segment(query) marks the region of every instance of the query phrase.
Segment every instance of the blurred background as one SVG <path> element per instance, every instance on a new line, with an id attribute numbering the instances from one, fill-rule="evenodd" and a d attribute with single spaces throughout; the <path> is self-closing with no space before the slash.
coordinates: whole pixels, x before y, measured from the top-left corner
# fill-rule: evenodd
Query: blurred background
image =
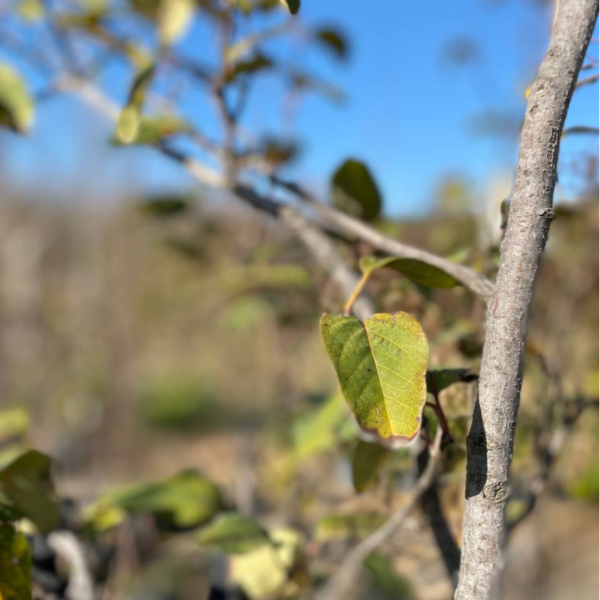
<path id="1" fill-rule="evenodd" d="M 426 3 L 303 0 L 299 15 L 291 18 L 278 3 L 198 1 L 182 33 L 165 48 L 157 1 L 7 0 L 0 4 L 0 61 L 18 70 L 35 103 L 34 120 L 26 135 L 0 128 L 0 438 L 4 447 L 19 441 L 53 457 L 56 494 L 76 515 L 74 529 L 95 559 L 94 579 L 104 598 L 302 598 L 333 571 L 343 555 L 410 494 L 418 469 L 415 449 L 392 452 L 362 494 L 353 487 L 352 458 L 358 439 L 318 333 L 321 312 L 340 312 L 344 301 L 327 274 L 295 236 L 270 217 L 196 180 L 175 160 L 139 140 L 123 142 L 110 108 L 131 105 L 133 77 L 148 55 L 161 57 L 143 103 L 153 114 L 183 114 L 186 123 L 167 142 L 214 169 L 222 167 L 212 150 L 232 142 L 204 73 L 223 72 L 225 98 L 237 107 L 235 142 L 263 167 L 237 173 L 260 191 L 281 199 L 264 172 L 295 181 L 328 202 L 332 175 L 348 157 L 363 160 L 377 183 L 383 206 L 372 224 L 389 236 L 464 263 L 493 278 L 496 273 L 502 229 L 501 203 L 510 193 L 527 93 L 549 42 L 554 4 L 537 0 L 468 0 Z M 598 29 L 572 102 L 561 147 L 555 218 L 539 276 L 532 314 L 512 476 L 505 597 L 516 600 L 596 598 L 598 587 Z M 249 553 L 231 558 L 191 543 L 185 526 L 163 522 L 161 510 L 115 500 L 115 489 L 134 494 L 140 482 L 163 482 L 191 468 L 217 488 L 224 504 L 258 520 L 294 558 Z M 465 289 L 427 290 L 393 274 L 377 273 L 368 287 L 379 311 L 407 310 L 421 321 L 431 348 L 430 366 L 478 369 L 483 341 L 484 305 Z M 452 594 L 452 575 L 425 505 L 366 568 L 355 598 L 448 599 Z M 475 390 L 473 383 L 459 383 L 440 396 L 456 440 L 447 450 L 435 497 L 453 539 L 460 541 L 465 468 L 464 447 Z M 39 597 L 64 597 L 70 573 L 55 560 L 45 563 L 34 550 L 34 579 Z M 350 267 L 374 250 L 360 241 L 335 240 Z M 96 103 L 60 81 L 62 75 L 91 81 L 105 100 Z M 177 507 L 189 502 L 174 491 Z"/>

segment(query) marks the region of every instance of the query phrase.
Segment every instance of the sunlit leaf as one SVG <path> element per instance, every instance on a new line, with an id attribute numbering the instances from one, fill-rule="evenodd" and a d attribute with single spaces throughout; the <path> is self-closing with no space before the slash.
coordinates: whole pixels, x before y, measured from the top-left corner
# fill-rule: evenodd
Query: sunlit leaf
<path id="1" fill-rule="evenodd" d="M 131 485 L 107 495 L 86 510 L 86 520 L 93 525 L 104 520 L 118 525 L 118 512 L 113 509 L 118 508 L 128 514 L 137 514 L 150 513 L 155 514 L 161 523 L 181 528 L 186 528 L 204 524 L 214 516 L 223 506 L 221 495 L 217 487 L 198 473 L 190 470 L 161 481 Z M 107 514 L 111 515 L 110 519 L 105 518 Z"/>
<path id="2" fill-rule="evenodd" d="M 18 408 L 13 409 L 0 412 L 0 440 L 4 442 L 8 439 L 12 439 L 22 437 L 27 431 L 29 427 L 30 419 L 28 414 L 25 410 Z"/>
<path id="3" fill-rule="evenodd" d="M 231 554 L 244 554 L 271 542 L 268 533 L 254 521 L 237 513 L 230 513 L 217 516 L 215 520 L 198 531 L 194 537 L 196 542 L 203 547 L 222 551 Z"/>
<path id="4" fill-rule="evenodd" d="M 147 91 L 152 81 L 155 71 L 155 64 L 150 64 L 139 71 L 133 81 L 129 94 L 128 101 L 119 118 L 117 123 L 116 138 L 121 142 L 127 144 L 131 143 L 136 139 L 142 118 L 141 113 Z"/>
<path id="5" fill-rule="evenodd" d="M 328 515 L 320 519 L 316 525 L 315 534 L 316 539 L 323 542 L 335 540 L 341 540 L 360 539 L 365 537 L 371 533 L 385 522 L 386 518 L 384 515 L 376 513 L 355 513 L 353 514 L 334 514 Z"/>
<path id="6" fill-rule="evenodd" d="M 321 320 L 321 330 L 326 349 L 336 369 L 343 393 L 360 427 L 368 433 L 375 434 L 382 440 L 393 446 L 406 444 L 416 436 L 420 428 L 422 411 L 426 398 L 425 376 L 429 352 L 426 338 L 419 323 L 407 313 L 399 312 L 394 314 L 377 314 L 363 322 L 352 316 L 324 315 Z"/>
<path id="7" fill-rule="evenodd" d="M 413 587 L 408 579 L 396 571 L 389 558 L 378 552 L 373 552 L 364 560 L 364 566 L 368 569 L 372 576 L 374 585 L 383 593 L 385 598 L 397 600 L 409 600 L 415 597 Z"/>
<path id="8" fill-rule="evenodd" d="M 298 13 L 301 5 L 301 0 L 280 0 L 282 4 L 286 5 L 290 13 L 294 15 Z"/>
<path id="9" fill-rule="evenodd" d="M 190 133 L 193 129 L 189 123 L 177 117 L 167 115 L 151 117 L 141 116 L 134 109 L 131 123 L 122 123 L 122 137 L 117 136 L 112 140 L 115 145 L 154 145 L 166 138 L 181 134 Z M 126 109 L 121 114 L 122 119 L 128 109 Z"/>
<path id="10" fill-rule="evenodd" d="M 246 554 L 231 556 L 231 578 L 251 600 L 264 600 L 273 598 L 292 597 L 298 591 L 297 586 L 290 578 L 290 573 L 293 568 L 303 542 L 303 537 L 296 531 L 289 529 L 275 529 L 270 532 L 272 544 L 262 546 Z M 288 593 L 284 597 L 284 591 Z"/>
<path id="11" fill-rule="evenodd" d="M 192 23 L 195 13 L 195 4 L 194 0 L 162 0 L 158 12 L 158 24 L 159 38 L 161 45 L 168 46 L 176 43 L 186 35 Z"/>
<path id="12" fill-rule="evenodd" d="M 0 490 L 20 514 L 28 518 L 42 531 L 48 531 L 54 528 L 58 522 L 59 516 L 59 509 L 53 495 L 53 490 L 50 478 L 51 462 L 49 457 L 35 450 L 18 450 L 7 457 L 0 457 Z"/>
<path id="13" fill-rule="evenodd" d="M 419 260 L 399 257 L 387 257 L 383 259 L 378 259 L 374 257 L 363 257 L 360 262 L 360 267 L 363 272 L 370 273 L 382 268 L 391 268 L 401 273 L 416 283 L 427 287 L 448 289 L 461 285 L 456 279 L 441 269 Z"/>
<path id="14" fill-rule="evenodd" d="M 330 28 L 319 28 L 314 33 L 314 39 L 319 42 L 322 46 L 328 50 L 336 57 L 340 59 L 345 59 L 348 55 L 348 43 L 343 33 L 336 29 Z"/>
<path id="15" fill-rule="evenodd" d="M 376 477 L 380 468 L 392 454 L 390 450 L 378 444 L 370 443 L 359 439 L 353 453 L 352 460 L 352 477 L 355 490 L 360 493 L 367 489 L 370 484 Z"/>
<path id="16" fill-rule="evenodd" d="M 31 581 L 31 556 L 28 543 L 24 535 L 16 530 L 9 523 L 0 523 L 0 600 L 31 600 L 32 596 Z"/>
<path id="17" fill-rule="evenodd" d="M 437 370 L 427 371 L 426 378 L 428 392 L 432 394 L 436 394 L 448 387 L 456 383 L 473 381 L 477 379 L 477 375 L 472 369 L 441 369 Z"/>
<path id="18" fill-rule="evenodd" d="M 42 0 L 20 0 L 17 5 L 16 8 L 19 14 L 26 20 L 32 22 L 40 21 L 44 16 L 44 8 Z"/>
<path id="19" fill-rule="evenodd" d="M 367 166 L 358 160 L 351 159 L 344 162 L 337 170 L 333 176 L 331 183 L 332 198 L 334 205 L 344 211 L 368 221 L 376 219 L 380 214 L 382 203 L 380 192 Z"/>
<path id="20" fill-rule="evenodd" d="M 17 71 L 7 64 L 0 63 L 0 127 L 6 127 L 18 133 L 27 133 L 32 125 L 34 116 L 34 105 L 33 100 L 25 83 Z"/>

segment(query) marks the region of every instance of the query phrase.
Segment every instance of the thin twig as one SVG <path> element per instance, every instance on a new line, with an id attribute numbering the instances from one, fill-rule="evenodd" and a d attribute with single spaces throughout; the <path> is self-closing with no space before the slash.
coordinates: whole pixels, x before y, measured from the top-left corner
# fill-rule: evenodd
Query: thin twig
<path id="1" fill-rule="evenodd" d="M 575 89 L 579 89 L 585 86 L 590 85 L 598 81 L 599 79 L 599 74 L 595 74 L 578 81 L 575 86 Z"/>
<path id="2" fill-rule="evenodd" d="M 431 485 L 436 474 L 436 467 L 441 457 L 442 428 L 438 427 L 427 466 L 413 488 L 411 496 L 407 503 L 399 509 L 379 528 L 353 548 L 347 555 L 339 569 L 316 595 L 314 600 L 345 600 L 359 577 L 364 560 L 374 551 L 391 538 L 394 533 L 406 520 L 409 515 L 419 504 L 421 497 Z"/>

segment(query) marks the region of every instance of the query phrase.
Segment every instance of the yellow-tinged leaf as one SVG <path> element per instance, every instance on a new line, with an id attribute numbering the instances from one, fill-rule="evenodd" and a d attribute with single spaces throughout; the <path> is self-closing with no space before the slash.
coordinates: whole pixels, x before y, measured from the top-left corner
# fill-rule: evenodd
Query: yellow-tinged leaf
<path id="1" fill-rule="evenodd" d="M 294 583 L 289 580 L 289 573 L 295 562 L 299 549 L 303 542 L 302 534 L 290 529 L 274 529 L 270 534 L 273 544 L 258 548 L 246 554 L 232 557 L 231 564 L 231 578 L 244 592 L 251 600 L 260 600 L 268 598 L 279 597 L 286 591 L 292 592 L 297 590 L 287 590 L 288 586 L 297 587 Z"/>
<path id="2" fill-rule="evenodd" d="M 25 83 L 17 71 L 5 64 L 0 64 L 0 126 L 7 127 L 18 133 L 27 133 L 33 123 L 34 111 L 34 105 L 33 100 Z"/>
<path id="3" fill-rule="evenodd" d="M 326 349 L 336 369 L 343 393 L 360 427 L 368 433 L 374 434 L 381 440 L 394 447 L 405 445 L 415 437 L 420 429 L 422 414 L 427 394 L 425 378 L 429 352 L 427 340 L 419 323 L 407 313 L 400 312 L 393 314 L 377 314 L 363 322 L 352 316 L 323 315 L 321 322 L 321 330 Z"/>
<path id="4" fill-rule="evenodd" d="M 158 16 L 159 39 L 161 44 L 167 46 L 175 43 L 185 36 L 189 29 L 193 20 L 195 11 L 195 4 L 194 0 L 161 0 Z"/>

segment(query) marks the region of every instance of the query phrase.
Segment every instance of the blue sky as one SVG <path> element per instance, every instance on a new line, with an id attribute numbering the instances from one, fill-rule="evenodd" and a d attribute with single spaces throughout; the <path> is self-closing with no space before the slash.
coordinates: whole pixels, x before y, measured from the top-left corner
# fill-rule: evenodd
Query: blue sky
<path id="1" fill-rule="evenodd" d="M 476 135 L 471 122 L 492 110 L 519 119 L 525 108 L 524 90 L 533 79 L 547 44 L 551 21 L 550 4 L 532 0 L 474 0 L 407 2 L 400 0 L 303 0 L 301 15 L 306 24 L 331 24 L 344 30 L 351 43 L 351 56 L 345 64 L 314 50 L 298 59 L 303 65 L 344 90 L 348 99 L 339 106 L 317 96 L 307 97 L 298 110 L 291 130 L 301 138 L 303 157 L 289 171 L 289 175 L 326 194 L 328 179 L 339 163 L 351 155 L 368 162 L 382 190 L 387 213 L 396 216 L 424 215 L 435 206 L 436 191 L 444 177 L 459 177 L 470 183 L 476 196 L 494 176 L 511 174 L 519 145 L 517 137 Z M 54 200 L 109 202 L 124 194 L 192 185 L 186 174 L 148 149 L 115 150 L 105 144 L 112 127 L 90 108 L 71 98 L 54 98 L 40 107 L 31 136 L 22 140 L 7 132 L 0 135 L 4 174 L 12 186 Z M 291 126 L 283 122 L 279 108 L 280 83 L 273 77 L 263 77 L 250 97 L 246 125 L 251 131 L 277 133 Z M 596 84 L 577 92 L 566 124 L 598 126 L 598 88 Z M 183 107 L 209 135 L 217 131 L 214 110 L 199 94 L 185 94 Z M 131 76 L 123 65 L 110 67 L 103 81 L 108 91 L 119 101 L 124 99 Z M 444 58 L 449 43 L 466 39 L 478 49 L 475 59 L 460 67 Z M 587 136 L 564 141 L 560 162 L 567 165 L 579 151 L 598 152 L 598 138 Z M 183 51 L 207 58 L 204 41 L 209 35 L 200 22 L 185 40 Z M 295 42 L 274 47 L 289 58 L 297 60 Z M 565 175 L 560 193 L 569 196 L 571 180 Z M 597 58 L 597 44 L 589 52 Z M 41 83 L 31 76 L 32 86 Z"/>

